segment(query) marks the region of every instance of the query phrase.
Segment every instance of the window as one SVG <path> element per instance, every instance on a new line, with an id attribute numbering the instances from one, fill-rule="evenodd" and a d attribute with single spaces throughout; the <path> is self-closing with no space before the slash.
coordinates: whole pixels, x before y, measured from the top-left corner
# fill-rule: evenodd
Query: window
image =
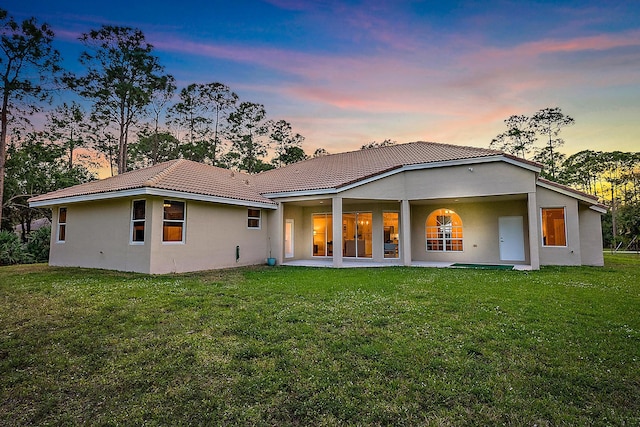
<path id="1" fill-rule="evenodd" d="M 444 252 L 455 251 L 463 251 L 463 235 L 462 222 L 460 216 L 450 209 L 438 209 L 430 214 L 426 222 L 426 251 L 440 251 Z"/>
<path id="2" fill-rule="evenodd" d="M 131 243 L 144 243 L 145 234 L 146 200 L 135 200 L 132 205 L 131 230 Z"/>
<path id="3" fill-rule="evenodd" d="M 184 202 L 168 200 L 164 200 L 163 207 L 164 214 L 163 219 L 163 242 L 183 242 L 184 240 L 185 206 Z"/>
<path id="4" fill-rule="evenodd" d="M 542 208 L 542 226 L 543 246 L 566 246 L 567 243 L 566 238 L 565 215 L 565 208 Z"/>
<path id="5" fill-rule="evenodd" d="M 66 238 L 66 233 L 67 211 L 67 207 L 60 207 L 58 214 L 58 227 L 57 242 L 65 242 Z"/>
<path id="6" fill-rule="evenodd" d="M 261 215 L 261 210 L 259 209 L 253 209 L 249 208 L 248 211 L 248 215 L 247 224 L 248 228 L 253 228 L 260 229 Z"/>

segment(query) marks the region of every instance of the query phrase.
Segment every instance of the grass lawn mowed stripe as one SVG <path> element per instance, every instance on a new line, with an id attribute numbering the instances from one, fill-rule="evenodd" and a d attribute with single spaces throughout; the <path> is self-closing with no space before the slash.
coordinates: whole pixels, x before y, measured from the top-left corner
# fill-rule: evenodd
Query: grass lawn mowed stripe
<path id="1" fill-rule="evenodd" d="M 194 425 L 636 425 L 640 424 L 640 262 L 636 255 L 606 255 L 606 267 L 547 267 L 531 272 L 476 269 L 373 268 L 339 269 L 284 267 L 257 267 L 165 276 L 156 276 L 36 265 L 0 268 L 0 425 Z"/>

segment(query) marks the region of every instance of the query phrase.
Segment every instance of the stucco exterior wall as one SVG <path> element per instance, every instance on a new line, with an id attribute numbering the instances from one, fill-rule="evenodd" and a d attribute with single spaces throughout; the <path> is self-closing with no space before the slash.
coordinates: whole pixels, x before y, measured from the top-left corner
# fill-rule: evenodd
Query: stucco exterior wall
<path id="1" fill-rule="evenodd" d="M 582 265 L 604 266 L 603 251 L 602 226 L 601 223 L 601 214 L 591 209 L 587 206 L 579 205 L 579 227 L 580 239 L 581 259 Z"/>
<path id="2" fill-rule="evenodd" d="M 520 194 L 535 191 L 535 172 L 503 162 L 484 163 L 408 171 L 403 172 L 359 186 L 341 193 L 344 198 L 376 199 L 399 200 L 403 199 L 414 200 L 516 194 Z"/>
<path id="3" fill-rule="evenodd" d="M 53 223 L 49 264 L 55 266 L 74 266 L 148 273 L 150 257 L 148 249 L 145 245 L 130 245 L 131 221 L 131 204 L 133 199 L 115 199 L 113 200 L 61 205 L 67 208 L 66 237 L 65 242 L 57 242 L 58 212 L 59 205 L 53 207 Z M 146 227 L 145 241 L 149 238 L 149 231 Z"/>
<path id="4" fill-rule="evenodd" d="M 247 265 L 264 264 L 268 255 L 268 220 L 269 210 L 262 209 L 261 229 L 248 229 L 247 224 L 247 208 L 243 207 L 193 201 L 186 201 L 185 243 L 162 243 L 163 198 L 155 198 L 147 209 L 153 210 L 153 221 L 152 228 L 155 235 L 150 241 L 151 259 L 151 273 L 185 272 Z M 236 262 L 236 246 L 239 246 L 240 258 Z"/>
<path id="5" fill-rule="evenodd" d="M 514 200 L 462 203 L 440 203 L 412 205 L 411 212 L 412 259 L 419 261 L 441 262 L 500 263 L 499 228 L 499 216 L 522 216 L 525 253 L 525 260 L 520 264 L 528 264 L 530 260 L 528 248 L 529 244 L 528 233 L 527 200 Z M 426 251 L 426 219 L 435 210 L 441 208 L 451 209 L 459 215 L 463 224 L 463 251 L 457 252 Z M 509 261 L 510 265 L 515 262 Z"/>
<path id="6" fill-rule="evenodd" d="M 538 187 L 537 198 L 537 214 L 538 230 L 541 230 L 541 208 L 565 208 L 566 246 L 561 246 L 555 247 L 543 245 L 542 236 L 542 232 L 540 231 L 539 251 L 540 265 L 581 265 L 581 246 L 582 248 L 578 215 L 578 201 L 575 199 L 542 187 Z"/>

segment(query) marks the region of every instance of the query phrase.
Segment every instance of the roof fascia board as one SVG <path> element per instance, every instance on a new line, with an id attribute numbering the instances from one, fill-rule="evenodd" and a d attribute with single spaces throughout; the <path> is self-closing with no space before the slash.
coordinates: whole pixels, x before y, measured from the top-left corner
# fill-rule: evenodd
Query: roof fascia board
<path id="1" fill-rule="evenodd" d="M 580 195 L 582 194 L 575 193 L 543 182 L 537 181 L 537 185 L 549 190 L 562 194 L 595 206 L 599 204 L 593 199 Z"/>
<path id="2" fill-rule="evenodd" d="M 484 157 L 435 162 L 406 165 L 396 169 L 390 170 L 350 184 L 338 188 L 334 188 L 314 190 L 303 190 L 287 192 L 268 193 L 262 195 L 269 198 L 277 198 L 307 196 L 332 195 L 343 192 L 396 174 L 408 171 L 430 169 L 445 167 L 495 162 L 501 161 L 539 173 L 541 169 L 532 165 L 525 163 L 500 155 Z"/>
<path id="3" fill-rule="evenodd" d="M 281 198 L 295 197 L 296 198 L 304 196 L 320 196 L 333 195 L 339 192 L 334 188 L 327 188 L 329 189 L 324 189 L 304 190 L 284 192 L 272 193 L 266 193 L 262 196 L 272 199 Z"/>
<path id="4" fill-rule="evenodd" d="M 593 210 L 601 214 L 605 214 L 609 211 L 607 209 L 598 205 L 592 205 L 588 207 L 590 208 L 589 209 Z"/>
<path id="5" fill-rule="evenodd" d="M 28 203 L 32 207 L 44 207 L 63 204 L 68 204 L 91 201 L 104 200 L 127 197 L 142 196 L 146 195 L 167 197 L 232 205 L 271 209 L 277 209 L 276 205 L 271 203 L 240 200 L 178 191 L 153 188 L 148 187 L 93 194 L 56 198 Z"/>

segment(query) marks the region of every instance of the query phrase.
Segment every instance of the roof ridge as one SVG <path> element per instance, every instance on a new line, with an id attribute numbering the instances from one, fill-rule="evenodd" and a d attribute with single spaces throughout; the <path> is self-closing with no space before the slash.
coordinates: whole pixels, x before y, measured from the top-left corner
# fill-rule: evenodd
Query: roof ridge
<path id="1" fill-rule="evenodd" d="M 161 179 L 170 173 L 181 163 L 186 159 L 175 159 L 165 168 L 152 177 L 143 182 L 142 185 L 144 187 L 152 187 L 159 183 Z"/>

